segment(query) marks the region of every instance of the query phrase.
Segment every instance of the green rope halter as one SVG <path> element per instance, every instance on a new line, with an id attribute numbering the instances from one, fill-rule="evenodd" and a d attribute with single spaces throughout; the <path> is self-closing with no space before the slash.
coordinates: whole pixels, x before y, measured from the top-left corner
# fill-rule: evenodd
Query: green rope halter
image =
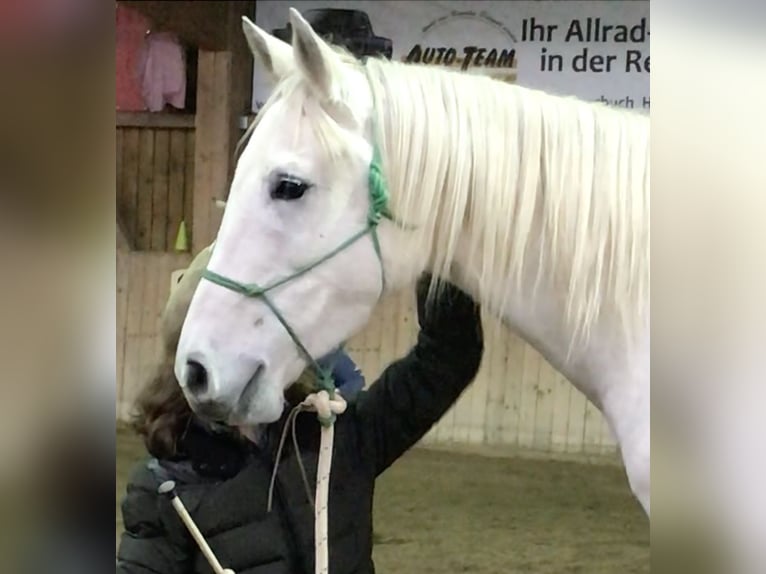
<path id="1" fill-rule="evenodd" d="M 299 277 L 330 259 L 366 235 L 370 234 L 375 252 L 379 260 L 381 271 L 381 296 L 385 289 L 385 272 L 377 227 L 383 218 L 396 222 L 389 209 L 389 195 L 387 183 L 382 170 L 381 156 L 377 144 L 377 126 L 373 112 L 373 153 L 369 167 L 368 184 L 370 205 L 367 216 L 367 225 L 328 253 L 316 260 L 300 267 L 292 274 L 264 286 L 253 283 L 242 283 L 209 270 L 205 268 L 202 277 L 215 284 L 250 298 L 260 298 L 269 308 L 285 329 L 316 374 L 319 390 L 326 390 L 332 399 L 335 395 L 335 383 L 331 369 L 323 368 L 305 347 L 298 336 L 281 313 L 266 294 L 270 291 Z M 328 420 L 319 417 L 321 425 L 328 426 L 334 424 L 335 414 Z M 373 110 L 377 109 L 373 90 Z M 365 65 L 365 72 L 369 73 Z"/>

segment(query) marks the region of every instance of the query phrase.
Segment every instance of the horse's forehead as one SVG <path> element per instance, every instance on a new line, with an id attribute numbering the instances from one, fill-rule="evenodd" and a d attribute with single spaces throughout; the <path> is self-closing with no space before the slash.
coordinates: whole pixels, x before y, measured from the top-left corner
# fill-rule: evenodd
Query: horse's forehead
<path id="1" fill-rule="evenodd" d="M 362 117 L 349 118 L 349 124 L 340 122 L 345 126 L 323 127 L 328 120 L 322 104 L 305 85 L 292 85 L 288 83 L 282 89 L 278 88 L 274 98 L 261 113 L 258 124 L 245 148 L 242 159 L 252 166 L 258 165 L 266 169 L 295 167 L 300 171 L 308 171 L 307 175 L 327 176 L 332 164 L 339 148 L 350 148 L 356 152 L 364 148 L 358 138 L 365 138 L 363 133 L 357 133 L 357 128 L 365 124 Z M 353 116 L 362 115 L 369 111 L 365 108 L 352 111 Z M 359 96 L 355 95 L 352 99 L 359 101 Z"/>
<path id="2" fill-rule="evenodd" d="M 276 142 L 293 137 L 302 122 L 306 121 L 303 102 L 299 102 L 296 98 L 286 98 L 275 101 L 273 105 L 264 113 L 263 117 L 259 119 L 259 124 L 253 135 L 261 139 L 268 138 L 271 142 Z"/>
<path id="3" fill-rule="evenodd" d="M 258 186 L 254 186 L 253 182 L 269 173 L 273 173 L 277 171 L 287 173 L 316 182 L 329 182 L 337 174 L 328 155 L 323 151 L 308 123 L 297 118 L 290 114 L 276 114 L 266 122 L 255 132 L 245 148 L 238 162 L 237 170 L 242 174 L 232 185 L 243 188 L 245 196 L 257 192 Z M 297 124 L 303 121 L 302 126 Z"/>

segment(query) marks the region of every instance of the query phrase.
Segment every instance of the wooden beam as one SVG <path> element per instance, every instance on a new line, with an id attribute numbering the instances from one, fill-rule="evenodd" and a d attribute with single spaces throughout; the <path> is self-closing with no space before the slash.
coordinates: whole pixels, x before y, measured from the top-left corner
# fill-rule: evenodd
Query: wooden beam
<path id="1" fill-rule="evenodd" d="M 217 201 L 226 200 L 231 175 L 234 169 L 234 152 L 236 143 L 241 135 L 240 117 L 249 111 L 252 71 L 252 60 L 241 30 L 241 15 L 252 15 L 253 1 L 227 2 L 226 26 L 228 50 L 222 51 L 199 50 L 198 62 L 197 109 L 195 127 L 195 146 L 192 251 L 196 253 L 212 242 L 220 225 L 222 212 L 216 205 Z"/>
<path id="2" fill-rule="evenodd" d="M 190 129 L 194 128 L 195 122 L 194 114 L 143 112 L 122 112 L 118 111 L 116 114 L 116 125 L 119 127 L 139 127 L 162 128 L 186 128 Z"/>
<path id="3" fill-rule="evenodd" d="M 255 2 L 249 1 L 231 2 L 231 8 L 228 15 L 228 26 L 229 36 L 227 41 L 231 55 L 231 72 L 232 76 L 231 93 L 232 104 L 229 110 L 228 123 L 230 127 L 229 137 L 230 155 L 231 160 L 229 164 L 228 178 L 231 182 L 236 164 L 235 151 L 236 145 L 242 136 L 242 119 L 243 115 L 250 113 L 252 108 L 253 58 L 242 30 L 241 15 L 255 14 Z M 226 199 L 228 192 L 228 188 L 226 194 L 219 199 Z"/>
<path id="4" fill-rule="evenodd" d="M 228 43 L 227 16 L 231 2 L 209 1 L 130 1 L 124 0 L 119 3 L 138 11 L 152 22 L 152 30 L 158 31 L 174 32 L 184 42 L 202 49 L 214 51 L 227 49 Z"/>
<path id="5" fill-rule="evenodd" d="M 117 249 L 121 251 L 132 251 L 133 247 L 128 234 L 125 227 L 123 219 L 118 211 L 117 215 L 116 226 L 117 233 L 116 242 Z"/>

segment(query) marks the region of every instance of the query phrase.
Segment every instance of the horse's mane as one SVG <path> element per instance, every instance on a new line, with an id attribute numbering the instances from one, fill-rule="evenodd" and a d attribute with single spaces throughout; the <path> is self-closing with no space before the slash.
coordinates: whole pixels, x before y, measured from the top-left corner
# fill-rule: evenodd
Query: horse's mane
<path id="1" fill-rule="evenodd" d="M 616 313 L 629 335 L 648 314 L 649 276 L 649 124 L 647 116 L 515 86 L 492 79 L 434 68 L 374 60 L 367 63 L 377 106 L 380 146 L 398 217 L 425 227 L 426 231 L 418 240 L 431 255 L 434 271 L 448 278 L 457 249 L 466 249 L 480 270 L 477 296 L 499 313 L 529 262 L 557 282 L 566 297 L 567 317 L 578 335 L 586 338 L 601 312 Z"/>
<path id="2" fill-rule="evenodd" d="M 397 218 L 418 225 L 417 244 L 428 254 L 434 274 L 448 277 L 458 249 L 466 251 L 479 270 L 477 297 L 499 315 L 507 296 L 520 288 L 521 274 L 529 266 L 556 282 L 565 298 L 567 319 L 582 342 L 601 313 L 611 313 L 621 320 L 628 337 L 648 315 L 649 286 L 649 127 L 648 116 L 515 86 L 485 77 L 375 59 L 366 62 L 368 79 L 376 101 L 377 138 Z M 309 110 L 313 130 L 335 158 L 342 136 L 330 116 L 313 104 Z M 275 99 L 299 89 L 300 82 L 292 75 L 280 83 Z"/>

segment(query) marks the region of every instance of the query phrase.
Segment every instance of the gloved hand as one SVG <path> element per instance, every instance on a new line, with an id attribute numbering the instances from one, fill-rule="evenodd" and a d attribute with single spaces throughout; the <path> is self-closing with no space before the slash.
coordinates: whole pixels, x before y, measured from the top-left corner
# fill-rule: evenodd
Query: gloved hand
<path id="1" fill-rule="evenodd" d="M 479 305 L 467 294 L 449 282 L 443 282 L 437 286 L 434 297 L 429 300 L 428 295 L 432 275 L 424 274 L 420 279 L 416 286 L 418 321 L 422 332 L 438 343 L 447 345 L 451 348 L 467 348 L 474 349 L 483 347 L 483 335 L 480 310 Z"/>

